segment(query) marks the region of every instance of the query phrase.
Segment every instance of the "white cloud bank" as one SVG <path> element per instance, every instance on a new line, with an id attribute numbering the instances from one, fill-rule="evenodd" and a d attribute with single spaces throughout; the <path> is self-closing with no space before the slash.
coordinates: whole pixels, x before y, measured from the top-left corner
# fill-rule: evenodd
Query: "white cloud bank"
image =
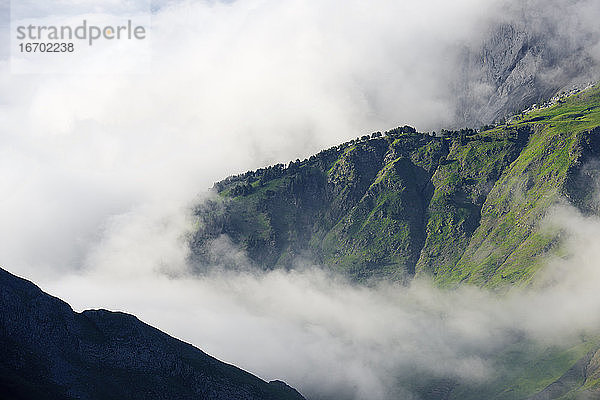
<path id="1" fill-rule="evenodd" d="M 412 389 L 403 379 L 426 376 L 478 383 L 494 378 L 499 372 L 492 355 L 517 340 L 530 339 L 544 345 L 569 346 L 578 343 L 582 335 L 596 335 L 600 330 L 600 297 L 597 288 L 600 283 L 600 218 L 583 216 L 572 207 L 562 206 L 551 213 L 547 222 L 561 228 L 568 239 L 566 247 L 572 258 L 552 261 L 535 289 L 515 290 L 504 296 L 471 287 L 448 291 L 437 289 L 425 281 L 415 281 L 408 287 L 384 283 L 369 287 L 355 285 L 311 265 L 292 272 L 278 271 L 259 273 L 222 271 L 198 277 L 185 273 L 185 260 L 177 260 L 179 251 L 168 247 L 168 243 L 178 243 L 148 228 L 141 232 L 121 230 L 100 254 L 109 255 L 95 261 L 96 268 L 83 275 L 69 275 L 49 285 L 52 293 L 59 293 L 79 310 L 94 304 L 134 313 L 143 320 L 266 379 L 283 379 L 311 398 L 388 399 L 413 396 Z M 150 272 L 165 266 L 182 268 L 162 274 Z M 119 252 L 122 243 L 135 243 L 125 252 Z"/>

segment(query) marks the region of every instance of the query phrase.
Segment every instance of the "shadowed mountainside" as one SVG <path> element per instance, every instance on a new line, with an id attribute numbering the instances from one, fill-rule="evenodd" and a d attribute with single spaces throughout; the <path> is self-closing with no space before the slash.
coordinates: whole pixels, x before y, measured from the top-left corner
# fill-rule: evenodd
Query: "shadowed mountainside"
<path id="1" fill-rule="evenodd" d="M 33 284 L 0 269 L 0 365 L 0 399 L 228 399 L 263 399 L 300 400 L 304 397 L 281 381 L 266 382 L 236 367 L 223 363 L 188 344 L 173 338 L 127 314 L 102 310 L 92 310 L 76 313 L 64 302 L 43 292 Z"/>

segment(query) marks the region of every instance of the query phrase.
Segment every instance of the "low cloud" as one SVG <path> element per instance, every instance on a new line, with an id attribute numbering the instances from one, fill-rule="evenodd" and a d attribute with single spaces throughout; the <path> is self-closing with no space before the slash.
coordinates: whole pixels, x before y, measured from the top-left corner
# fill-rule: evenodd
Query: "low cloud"
<path id="1" fill-rule="evenodd" d="M 383 282 L 368 286 L 354 284 L 318 266 L 306 264 L 293 271 L 276 270 L 268 272 L 230 271 L 217 268 L 200 275 L 194 274 L 182 258 L 164 259 L 186 239 L 165 235 L 147 226 L 140 242 L 162 246 L 152 252 L 142 244 L 128 255 L 110 249 L 112 253 L 129 258 L 132 264 L 143 268 L 123 267 L 117 259 L 96 260 L 98 267 L 83 275 L 70 275 L 48 286 L 52 293 L 59 293 L 79 310 L 92 304 L 133 313 L 143 320 L 199 347 L 211 354 L 248 370 L 266 379 L 283 379 L 312 399 L 369 399 L 416 398 L 414 378 L 452 379 L 473 384 L 489 382 L 500 374 L 493 355 L 518 341 L 530 340 L 542 346 L 573 346 L 583 337 L 600 333 L 599 256 L 600 218 L 583 215 L 572 206 L 562 205 L 554 209 L 545 222 L 550 228 L 562 230 L 567 258 L 549 260 L 548 266 L 538 275 L 535 287 L 515 289 L 504 295 L 473 287 L 443 290 L 424 280 L 414 281 L 408 286 Z M 179 267 L 178 272 L 156 273 L 166 264 Z M 132 232 L 122 231 L 125 243 Z M 119 235 L 115 234 L 114 241 L 120 244 Z M 136 258 L 144 252 L 146 259 Z"/>

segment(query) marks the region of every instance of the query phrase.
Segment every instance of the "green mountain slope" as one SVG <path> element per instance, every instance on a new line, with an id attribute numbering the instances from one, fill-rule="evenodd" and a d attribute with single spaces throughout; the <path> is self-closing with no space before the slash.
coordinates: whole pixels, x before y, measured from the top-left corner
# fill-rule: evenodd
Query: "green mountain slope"
<path id="1" fill-rule="evenodd" d="M 481 284 L 486 283 L 497 284 L 530 279 L 546 253 L 557 244 L 556 235 L 551 232 L 544 232 L 539 229 L 539 223 L 549 208 L 562 196 L 578 206 L 584 211 L 593 211 L 593 204 L 589 202 L 594 186 L 588 182 L 595 171 L 591 168 L 583 172 L 581 168 L 600 154 L 600 112 L 598 100 L 598 89 L 573 97 L 566 102 L 551 108 L 533 112 L 502 128 L 491 132 L 499 133 L 531 129 L 532 133 L 526 146 L 518 157 L 503 173 L 483 204 L 481 222 L 471 239 L 469 244 L 455 268 L 443 270 L 450 280 L 466 280 Z"/>
<path id="2" fill-rule="evenodd" d="M 303 161 L 297 160 L 286 166 L 281 164 L 228 178 L 216 184 L 217 198 L 197 207 L 198 229 L 191 243 L 193 257 L 203 262 L 227 264 L 212 244 L 224 235 L 244 250 L 250 261 L 260 268 L 292 267 L 299 258 L 325 264 L 358 280 L 374 277 L 402 279 L 415 275 L 432 275 L 441 285 L 464 281 L 487 286 L 530 281 L 545 256 L 558 248 L 557 233 L 540 230 L 540 221 L 552 205 L 564 197 L 586 212 L 596 212 L 591 200 L 591 180 L 599 168 L 587 164 L 600 154 L 600 89 L 596 87 L 558 101 L 555 105 L 525 113 L 508 123 L 483 130 L 443 131 L 436 136 L 417 132 L 408 126 L 359 138 L 324 151 Z"/>

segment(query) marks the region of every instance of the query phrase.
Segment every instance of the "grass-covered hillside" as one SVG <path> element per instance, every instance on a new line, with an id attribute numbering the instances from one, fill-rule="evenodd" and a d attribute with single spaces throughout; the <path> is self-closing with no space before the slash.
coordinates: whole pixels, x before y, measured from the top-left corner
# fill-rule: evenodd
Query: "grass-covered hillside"
<path id="1" fill-rule="evenodd" d="M 504 283 L 526 282 L 534 275 L 544 256 L 561 246 L 556 233 L 541 230 L 539 223 L 550 207 L 564 197 L 586 212 L 595 212 L 591 199 L 593 169 L 585 166 L 600 153 L 600 88 L 596 87 L 561 100 L 553 106 L 524 113 L 508 123 L 481 130 L 442 131 L 436 135 L 418 132 L 407 126 L 383 133 L 368 135 L 321 152 L 306 160 L 277 165 L 228 178 L 216 184 L 217 199 L 197 206 L 198 230 L 191 243 L 194 257 L 205 262 L 220 262 L 223 255 L 214 244 L 225 236 L 242 248 L 249 259 L 262 268 L 290 267 L 300 258 L 325 264 L 358 280 L 374 277 L 401 279 L 417 274 L 429 274 L 442 284 L 465 282 L 493 286 Z"/>

